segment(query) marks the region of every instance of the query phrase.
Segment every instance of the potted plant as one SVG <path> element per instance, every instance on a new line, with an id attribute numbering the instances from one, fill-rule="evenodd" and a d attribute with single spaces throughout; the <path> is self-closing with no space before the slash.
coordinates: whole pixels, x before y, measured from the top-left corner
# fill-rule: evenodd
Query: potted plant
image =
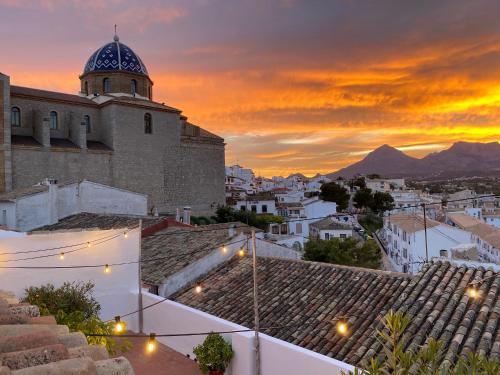
<path id="1" fill-rule="evenodd" d="M 193 350 L 199 364 L 200 369 L 203 374 L 216 375 L 223 375 L 231 360 L 234 354 L 231 345 L 227 342 L 224 339 L 220 334 L 210 333 L 201 345 L 196 346 Z"/>

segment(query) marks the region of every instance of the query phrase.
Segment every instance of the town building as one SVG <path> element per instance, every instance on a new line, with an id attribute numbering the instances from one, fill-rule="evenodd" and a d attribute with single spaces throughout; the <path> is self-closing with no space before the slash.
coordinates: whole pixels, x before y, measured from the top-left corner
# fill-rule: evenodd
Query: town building
<path id="1" fill-rule="evenodd" d="M 263 193 L 261 194 L 250 195 L 243 199 L 237 199 L 232 202 L 232 207 L 236 210 L 253 212 L 257 214 L 268 214 L 277 215 L 277 211 L 275 199 L 271 194 L 267 193 Z"/>
<path id="2" fill-rule="evenodd" d="M 467 244 L 471 242 L 470 234 L 466 231 L 460 229 L 431 219 L 427 219 L 425 225 L 423 216 L 413 214 L 399 214 L 388 216 L 384 218 L 384 225 L 380 237 L 384 244 L 385 249 L 392 266 L 399 272 L 410 273 L 417 273 L 425 262 L 431 259 L 445 254 L 458 245 Z"/>
<path id="3" fill-rule="evenodd" d="M 310 238 L 315 238 L 325 240 L 329 240 L 334 238 L 338 238 L 343 239 L 353 236 L 353 227 L 346 224 L 342 223 L 337 220 L 329 217 L 312 223 L 311 222 L 309 231 L 310 233 Z"/>
<path id="4" fill-rule="evenodd" d="M 154 208 L 161 213 L 173 213 L 177 207 L 190 206 L 196 214 L 211 214 L 218 205 L 224 204 L 224 139 L 189 122 L 179 109 L 154 101 L 153 82 L 145 65 L 138 55 L 115 35 L 114 40 L 97 49 L 86 62 L 80 78 L 81 89 L 79 95 L 73 95 L 11 85 L 9 76 L 0 74 L 0 191 L 4 192 L 32 186 L 47 178 L 62 182 L 86 179 L 100 183 L 145 194 L 149 196 L 149 208 Z"/>

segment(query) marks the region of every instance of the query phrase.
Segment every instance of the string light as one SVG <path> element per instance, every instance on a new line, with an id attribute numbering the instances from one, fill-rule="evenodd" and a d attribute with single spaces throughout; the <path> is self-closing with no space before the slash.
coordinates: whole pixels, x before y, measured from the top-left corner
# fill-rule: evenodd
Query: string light
<path id="1" fill-rule="evenodd" d="M 348 330 L 348 326 L 347 322 L 343 319 L 339 319 L 336 324 L 336 329 L 339 334 L 343 336 L 347 334 Z"/>
<path id="2" fill-rule="evenodd" d="M 128 233 L 126 230 L 123 235 L 125 237 L 123 238 L 128 238 Z"/>
<path id="3" fill-rule="evenodd" d="M 151 333 L 148 341 L 146 347 L 147 352 L 150 353 L 154 352 L 156 349 L 156 335 L 155 333 Z"/>
<path id="4" fill-rule="evenodd" d="M 238 251 L 238 255 L 241 257 L 243 257 L 245 254 L 245 252 L 243 248 L 242 248 Z"/>
<path id="5" fill-rule="evenodd" d="M 202 286 L 198 284 L 197 286 L 196 284 L 195 291 L 197 294 L 198 294 L 202 292 Z"/>
<path id="6" fill-rule="evenodd" d="M 222 246 L 224 247 L 222 249 L 223 253 L 227 253 L 228 250 L 226 246 Z"/>
<path id="7" fill-rule="evenodd" d="M 119 334 L 120 333 L 121 333 L 125 330 L 125 326 L 124 322 L 121 321 L 120 316 L 116 316 L 115 319 L 116 325 L 115 323 L 114 331 Z"/>
<path id="8" fill-rule="evenodd" d="M 470 297 L 474 299 L 479 298 L 479 292 L 476 288 L 475 286 L 470 286 L 472 287 L 467 288 L 467 293 L 469 296 Z"/>
<path id="9" fill-rule="evenodd" d="M 90 248 L 91 246 L 91 242 L 87 242 L 87 247 Z"/>
<path id="10" fill-rule="evenodd" d="M 61 252 L 59 258 L 61 260 L 65 259 L 64 258 L 64 252 Z"/>
<path id="11" fill-rule="evenodd" d="M 105 267 L 104 272 L 106 273 L 110 273 L 111 271 L 111 270 L 108 264 L 106 264 Z"/>

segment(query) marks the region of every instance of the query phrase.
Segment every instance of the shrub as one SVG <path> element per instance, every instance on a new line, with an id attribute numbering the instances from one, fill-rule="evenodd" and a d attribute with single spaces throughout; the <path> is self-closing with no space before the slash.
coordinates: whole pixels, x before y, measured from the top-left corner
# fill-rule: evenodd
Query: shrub
<path id="1" fill-rule="evenodd" d="M 196 356 L 201 372 L 206 374 L 210 371 L 225 371 L 229 364 L 234 354 L 231 345 L 227 342 L 224 339 L 220 334 L 210 333 L 201 345 L 196 346 L 193 351 Z"/>

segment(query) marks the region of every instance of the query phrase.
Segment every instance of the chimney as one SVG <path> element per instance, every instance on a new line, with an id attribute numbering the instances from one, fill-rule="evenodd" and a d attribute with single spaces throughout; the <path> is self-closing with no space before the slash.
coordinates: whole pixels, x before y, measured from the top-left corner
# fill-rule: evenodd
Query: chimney
<path id="1" fill-rule="evenodd" d="M 179 222 L 181 221 L 180 212 L 179 208 L 176 208 L 176 212 L 175 221 Z"/>
<path id="2" fill-rule="evenodd" d="M 191 207 L 184 207 L 183 210 L 183 223 L 188 224 L 190 224 L 191 211 Z"/>

